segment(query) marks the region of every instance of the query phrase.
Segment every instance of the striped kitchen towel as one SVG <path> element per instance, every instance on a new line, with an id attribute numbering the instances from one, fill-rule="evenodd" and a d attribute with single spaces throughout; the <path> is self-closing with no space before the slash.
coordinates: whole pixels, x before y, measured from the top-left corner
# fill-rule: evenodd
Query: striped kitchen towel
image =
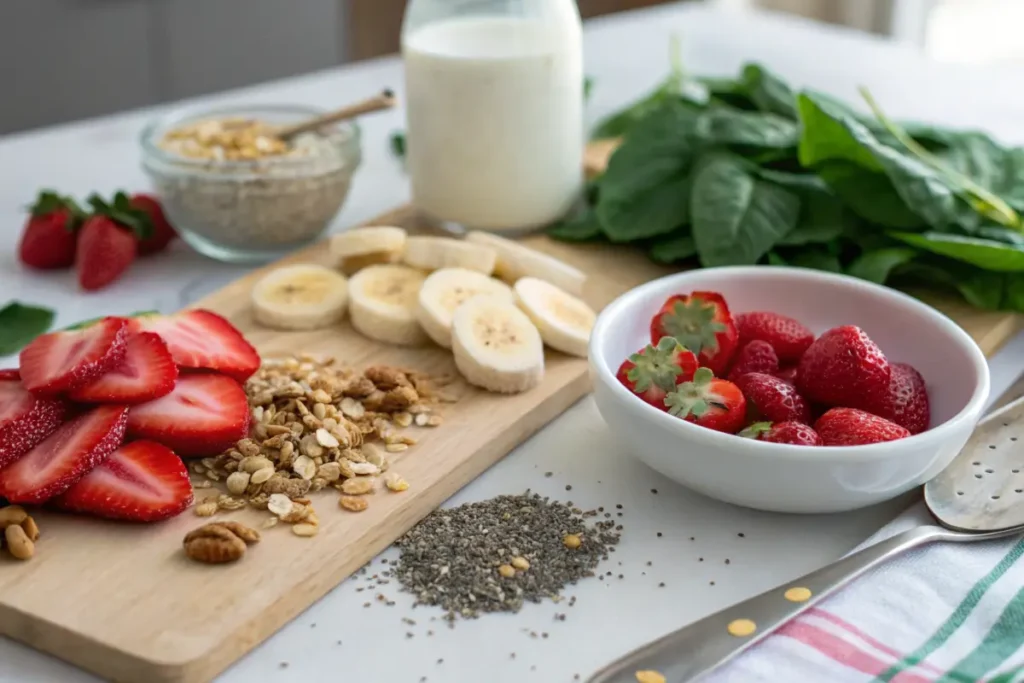
<path id="1" fill-rule="evenodd" d="M 937 544 L 913 550 L 876 569 L 780 628 L 772 635 L 702 681 L 722 683 L 1024 683 L 1024 539 L 969 544 Z M 917 504 L 875 535 L 865 546 L 916 525 L 931 523 L 923 504 Z"/>

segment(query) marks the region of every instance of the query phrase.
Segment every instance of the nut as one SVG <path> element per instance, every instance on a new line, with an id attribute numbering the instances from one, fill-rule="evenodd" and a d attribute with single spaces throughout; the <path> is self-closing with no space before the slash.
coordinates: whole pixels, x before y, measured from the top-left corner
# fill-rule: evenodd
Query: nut
<path id="1" fill-rule="evenodd" d="M 293 526 L 292 529 L 293 534 L 302 537 L 311 537 L 317 535 L 319 528 L 317 525 L 306 523 L 301 523 Z"/>
<path id="2" fill-rule="evenodd" d="M 275 471 L 272 463 L 270 466 L 259 469 L 252 474 L 250 480 L 252 484 L 262 484 L 266 482 L 274 475 Z"/>
<path id="3" fill-rule="evenodd" d="M 207 500 L 197 505 L 194 509 L 196 515 L 202 517 L 209 517 L 214 515 L 219 511 L 220 507 L 216 499 L 212 500 Z"/>
<path id="4" fill-rule="evenodd" d="M 22 524 L 28 516 L 27 512 L 20 506 L 16 505 L 11 505 L 0 509 L 0 530 L 4 530 L 9 526 Z"/>
<path id="5" fill-rule="evenodd" d="M 317 476 L 324 479 L 326 482 L 331 483 L 339 480 L 341 476 L 341 467 L 339 463 L 335 462 L 330 462 L 322 465 L 317 472 Z"/>
<path id="6" fill-rule="evenodd" d="M 502 577 L 506 578 L 510 578 L 515 577 L 516 571 L 510 564 L 504 564 L 498 567 L 498 572 Z"/>
<path id="7" fill-rule="evenodd" d="M 518 570 L 525 571 L 530 568 L 530 563 L 525 558 L 520 556 L 515 556 L 517 557 L 513 557 L 510 563 L 514 568 Z"/>
<path id="8" fill-rule="evenodd" d="M 11 524 L 5 528 L 4 533 L 8 551 L 15 558 L 19 560 L 29 560 L 34 554 L 34 544 L 21 525 Z"/>
<path id="9" fill-rule="evenodd" d="M 248 545 L 258 543 L 261 539 L 260 534 L 255 530 L 235 521 L 223 521 L 215 523 L 229 530 L 241 539 Z"/>
<path id="10" fill-rule="evenodd" d="M 409 483 L 396 473 L 390 471 L 385 477 L 385 485 L 390 491 L 397 492 L 406 491 L 409 487 Z"/>
<path id="11" fill-rule="evenodd" d="M 38 526 L 33 517 L 27 515 L 25 519 L 20 525 L 29 539 L 33 542 L 37 541 L 40 536 L 40 531 Z"/>
<path id="12" fill-rule="evenodd" d="M 386 391 L 399 387 L 411 386 L 409 379 L 405 373 L 395 368 L 386 366 L 372 366 L 364 370 L 363 375 L 368 379 L 373 382 L 376 388 Z"/>
<path id="13" fill-rule="evenodd" d="M 228 476 L 226 482 L 226 486 L 229 492 L 235 495 L 241 495 L 245 493 L 249 485 L 251 477 L 249 473 L 242 471 L 237 471 Z"/>
<path id="14" fill-rule="evenodd" d="M 572 549 L 576 549 L 580 547 L 582 543 L 580 536 L 575 534 L 568 534 L 563 537 L 563 543 L 567 548 Z"/>
<path id="15" fill-rule="evenodd" d="M 251 544 L 259 541 L 259 533 L 238 523 L 209 523 L 190 532 L 184 538 L 183 545 L 186 555 L 196 561 L 211 564 L 221 564 L 237 561 L 246 553 L 247 540 Z"/>
<path id="16" fill-rule="evenodd" d="M 340 497 L 339 504 L 340 507 L 346 510 L 354 512 L 360 512 L 366 510 L 368 506 L 368 502 L 366 498 L 361 496 L 352 496 L 344 495 Z"/>

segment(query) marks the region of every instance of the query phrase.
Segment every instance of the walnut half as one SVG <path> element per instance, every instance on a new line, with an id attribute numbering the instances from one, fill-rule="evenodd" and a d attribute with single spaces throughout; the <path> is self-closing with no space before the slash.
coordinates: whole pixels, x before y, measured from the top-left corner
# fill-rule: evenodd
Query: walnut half
<path id="1" fill-rule="evenodd" d="M 245 554 L 247 545 L 259 542 L 260 537 L 258 532 L 237 522 L 215 522 L 199 527 L 185 536 L 183 543 L 186 555 L 191 559 L 199 562 L 211 564 L 221 564 L 237 561 Z"/>

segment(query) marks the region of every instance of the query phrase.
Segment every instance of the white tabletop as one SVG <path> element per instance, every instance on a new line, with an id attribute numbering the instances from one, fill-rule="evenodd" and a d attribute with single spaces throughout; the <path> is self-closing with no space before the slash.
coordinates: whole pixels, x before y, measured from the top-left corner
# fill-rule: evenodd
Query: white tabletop
<path id="1" fill-rule="evenodd" d="M 387 592 L 396 605 L 363 607 L 367 594 L 356 590 L 358 581 L 344 583 L 220 677 L 226 683 L 258 681 L 370 681 L 374 683 L 572 681 L 577 672 L 583 678 L 613 657 L 681 625 L 831 561 L 868 536 L 902 507 L 900 501 L 853 513 L 830 516 L 787 516 L 757 513 L 703 499 L 662 478 L 614 448 L 591 399 L 586 398 L 449 501 L 453 504 L 532 489 L 589 507 L 624 505 L 622 545 L 601 570 L 614 573 L 610 578 L 587 580 L 566 593 L 579 597 L 575 606 L 528 605 L 517 615 L 493 615 L 449 629 L 429 619 L 439 613 L 411 607 L 411 599 L 395 589 Z M 986 128 L 1008 141 L 1024 142 L 1024 94 L 999 70 L 935 65 L 910 50 L 869 37 L 788 18 L 724 14 L 689 5 L 638 12 L 590 22 L 586 31 L 586 69 L 597 80 L 587 116 L 594 119 L 643 93 L 666 73 L 670 34 L 681 36 L 688 68 L 697 73 L 732 73 L 745 60 L 761 60 L 794 82 L 852 99 L 857 85 L 866 83 L 892 114 Z M 57 308 L 58 324 L 143 309 L 175 310 L 241 275 L 246 269 L 213 263 L 177 244 L 170 253 L 138 263 L 124 279 L 97 294 L 79 293 L 72 273 L 40 275 L 21 268 L 14 255 L 25 206 L 40 188 L 51 187 L 83 197 L 90 192 L 145 188 L 135 139 L 151 111 L 124 114 L 0 139 L 0 302 L 12 297 Z M 388 58 L 206 98 L 213 100 L 286 101 L 331 106 L 371 94 L 386 86 L 402 91 L 401 62 Z M 388 154 L 387 135 L 402 125 L 401 111 L 365 118 L 364 163 L 335 231 L 364 221 L 408 199 L 408 187 L 400 167 Z M 94 677 L 15 643 L 0 639 L 0 682 L 93 681 Z M 1024 339 L 1017 339 L 992 361 L 994 397 L 1012 383 L 1024 361 Z M 569 614 L 565 622 L 553 619 L 556 611 Z"/>

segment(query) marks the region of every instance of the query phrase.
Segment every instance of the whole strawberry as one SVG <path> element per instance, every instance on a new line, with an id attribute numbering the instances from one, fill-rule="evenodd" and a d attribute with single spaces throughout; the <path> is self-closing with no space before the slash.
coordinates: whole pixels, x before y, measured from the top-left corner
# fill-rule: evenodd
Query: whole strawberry
<path id="1" fill-rule="evenodd" d="M 649 345 L 622 363 L 616 375 L 619 382 L 635 393 L 642 400 L 661 410 L 666 410 L 664 400 L 667 392 L 673 390 L 677 384 L 691 379 L 698 366 L 696 355 L 684 348 L 673 337 L 664 337 L 655 345 Z"/>
<path id="2" fill-rule="evenodd" d="M 868 407 L 871 412 L 904 427 L 913 435 L 927 430 L 930 420 L 930 405 L 925 381 L 919 372 L 909 364 L 895 362 L 891 367 L 891 374 L 888 391 L 872 398 Z"/>
<path id="3" fill-rule="evenodd" d="M 878 416 L 854 408 L 832 408 L 817 420 L 814 427 L 825 446 L 850 446 L 892 441 L 908 437 L 912 434 L 907 429 Z"/>
<path id="4" fill-rule="evenodd" d="M 745 437 L 767 442 L 804 446 L 823 446 L 820 435 L 809 425 L 798 422 L 781 422 L 777 423 L 762 422 L 751 425 L 738 434 Z"/>
<path id="5" fill-rule="evenodd" d="M 776 377 L 788 383 L 795 385 L 798 367 L 794 365 L 781 368 L 776 372 L 774 373 Z"/>
<path id="6" fill-rule="evenodd" d="M 139 240 L 138 251 L 139 255 L 147 255 L 164 250 L 173 239 L 177 238 L 177 233 L 170 224 L 159 201 L 152 195 L 137 193 L 130 197 L 131 205 L 146 212 L 152 225 L 152 234 L 147 238 Z"/>
<path id="7" fill-rule="evenodd" d="M 736 325 L 741 346 L 754 340 L 761 340 L 770 343 L 782 364 L 796 363 L 814 340 L 814 335 L 808 328 L 795 319 L 772 312 L 758 311 L 736 315 Z"/>
<path id="8" fill-rule="evenodd" d="M 651 322 L 650 330 L 652 343 L 657 343 L 663 336 L 672 336 L 682 345 L 696 354 L 701 365 L 710 369 L 715 375 L 724 376 L 737 349 L 738 337 L 733 317 L 722 295 L 714 292 L 698 292 L 687 295 L 675 295 L 668 298 Z"/>
<path id="9" fill-rule="evenodd" d="M 779 360 L 773 347 L 767 342 L 760 340 L 754 340 L 742 346 L 737 355 L 728 376 L 729 381 L 736 382 L 739 377 L 752 372 L 774 374 L 779 370 Z"/>
<path id="10" fill-rule="evenodd" d="M 714 430 L 734 434 L 742 428 L 746 420 L 746 401 L 744 396 L 736 385 L 724 379 L 716 379 L 709 368 L 701 367 L 695 373 L 693 379 L 679 385 L 665 397 L 665 404 L 670 414 L 704 427 Z"/>
<path id="11" fill-rule="evenodd" d="M 761 373 L 748 373 L 737 379 L 737 384 L 747 400 L 748 416 L 755 420 L 763 420 L 771 422 L 794 422 L 807 423 L 811 422 L 811 409 L 807 402 L 792 385 L 772 375 Z"/>
<path id="12" fill-rule="evenodd" d="M 878 395 L 888 391 L 891 374 L 890 365 L 882 352 L 863 330 L 856 326 L 848 325 L 830 329 L 813 342 L 802 357 L 798 366 L 796 385 L 802 395 L 812 401 L 830 406 L 865 407 L 873 395 Z"/>
<path id="13" fill-rule="evenodd" d="M 30 209 L 30 215 L 25 224 L 18 250 L 19 259 L 27 266 L 37 269 L 58 269 L 67 268 L 74 264 L 77 238 L 76 232 L 80 226 L 84 215 L 80 207 L 69 197 L 62 196 L 52 191 L 41 191 Z"/>
<path id="14" fill-rule="evenodd" d="M 79 238 L 77 254 L 75 263 L 80 287 L 89 291 L 101 289 L 119 278 L 136 258 L 138 241 L 152 237 L 153 229 L 147 212 L 133 207 L 125 193 L 117 193 L 111 203 L 95 195 L 88 199 L 93 212 L 82 226 Z"/>

